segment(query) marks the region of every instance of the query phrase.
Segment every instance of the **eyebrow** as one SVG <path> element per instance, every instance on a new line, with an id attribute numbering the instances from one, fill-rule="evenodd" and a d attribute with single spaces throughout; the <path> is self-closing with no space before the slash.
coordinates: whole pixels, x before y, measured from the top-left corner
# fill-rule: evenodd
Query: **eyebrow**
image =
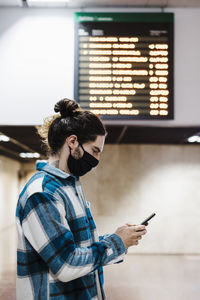
<path id="1" fill-rule="evenodd" d="M 100 148 L 96 146 L 93 146 L 93 148 L 94 148 L 99 152 L 101 152 Z"/>

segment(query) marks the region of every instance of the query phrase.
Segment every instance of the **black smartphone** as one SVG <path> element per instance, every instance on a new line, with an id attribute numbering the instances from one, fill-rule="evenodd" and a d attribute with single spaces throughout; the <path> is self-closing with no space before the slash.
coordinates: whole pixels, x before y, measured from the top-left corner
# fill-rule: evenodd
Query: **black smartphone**
<path id="1" fill-rule="evenodd" d="M 141 225 L 145 225 L 146 226 L 149 220 L 153 218 L 156 214 L 154 213 L 152 214 L 141 223 Z"/>

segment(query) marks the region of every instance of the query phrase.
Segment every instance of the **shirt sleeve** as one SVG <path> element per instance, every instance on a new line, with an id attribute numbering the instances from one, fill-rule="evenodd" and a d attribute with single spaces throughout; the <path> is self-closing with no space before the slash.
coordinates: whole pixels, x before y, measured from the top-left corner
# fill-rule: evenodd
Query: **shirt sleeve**
<path id="1" fill-rule="evenodd" d="M 65 216 L 66 213 L 63 205 L 51 195 L 43 192 L 44 193 L 36 193 L 29 197 L 24 208 L 24 213 L 22 221 L 22 228 L 25 236 L 34 249 L 35 249 L 48 266 L 55 277 L 61 281 L 67 282 L 83 276 L 95 270 L 101 266 L 104 266 L 118 261 L 122 259 L 126 251 L 123 243 L 120 237 L 115 234 L 108 235 L 98 242 L 95 242 L 87 247 L 77 247 L 75 243 L 73 234 Z"/>
<path id="2" fill-rule="evenodd" d="M 125 247 L 125 252 L 120 256 L 115 259 L 116 260 L 111 263 L 120 263 L 124 261 L 125 257 L 125 256 L 128 252 L 128 251 Z M 111 235 L 107 234 L 105 235 L 103 235 L 99 236 L 99 241 L 101 241 L 105 239 Z M 123 244 L 123 241 L 122 242 Z"/>

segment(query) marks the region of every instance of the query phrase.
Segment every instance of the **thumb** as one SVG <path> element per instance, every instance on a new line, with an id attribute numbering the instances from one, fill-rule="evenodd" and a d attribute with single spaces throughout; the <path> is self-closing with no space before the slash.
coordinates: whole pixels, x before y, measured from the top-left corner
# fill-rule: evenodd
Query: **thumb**
<path id="1" fill-rule="evenodd" d="M 137 225 L 132 223 L 132 222 L 128 222 L 124 225 L 129 226 L 135 226 Z"/>

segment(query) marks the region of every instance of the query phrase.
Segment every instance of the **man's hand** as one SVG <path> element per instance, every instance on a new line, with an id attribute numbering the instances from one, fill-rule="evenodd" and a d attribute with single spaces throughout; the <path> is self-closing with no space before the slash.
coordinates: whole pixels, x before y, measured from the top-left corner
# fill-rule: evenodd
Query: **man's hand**
<path id="1" fill-rule="evenodd" d="M 146 230 L 144 225 L 133 225 L 129 223 L 130 224 L 127 224 L 118 228 L 115 233 L 116 234 L 120 236 L 124 244 L 127 249 L 131 246 L 136 245 L 138 245 L 138 241 L 142 239 L 142 235 L 146 234 Z"/>

